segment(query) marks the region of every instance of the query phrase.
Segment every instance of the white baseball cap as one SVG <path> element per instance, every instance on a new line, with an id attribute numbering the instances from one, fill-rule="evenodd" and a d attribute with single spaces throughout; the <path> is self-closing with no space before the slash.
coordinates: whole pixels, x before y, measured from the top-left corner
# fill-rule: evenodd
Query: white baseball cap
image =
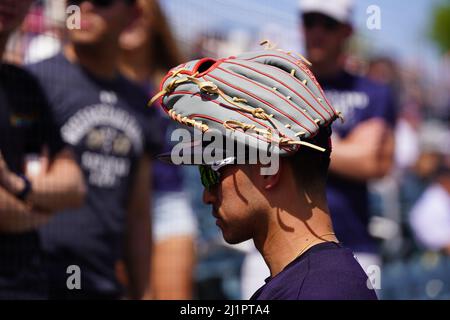
<path id="1" fill-rule="evenodd" d="M 352 25 L 352 19 L 354 4 L 353 0 L 299 0 L 299 7 L 303 14 L 310 13 L 320 13 L 330 17 L 342 23 L 348 24 Z"/>

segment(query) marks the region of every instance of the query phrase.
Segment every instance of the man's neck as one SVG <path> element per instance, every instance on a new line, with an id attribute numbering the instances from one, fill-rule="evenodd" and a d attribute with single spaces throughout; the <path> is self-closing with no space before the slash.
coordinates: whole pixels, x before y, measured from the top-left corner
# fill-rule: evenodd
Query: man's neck
<path id="1" fill-rule="evenodd" d="M 116 77 L 118 72 L 117 68 L 118 48 L 114 46 L 106 47 L 108 46 L 99 47 L 101 46 L 82 46 L 71 44 L 67 44 L 64 49 L 64 54 L 68 60 L 73 63 L 77 63 L 94 75 L 103 79 L 112 79 Z"/>
<path id="2" fill-rule="evenodd" d="M 335 62 L 336 61 L 330 61 L 332 62 L 313 63 L 311 69 L 313 73 L 319 80 L 322 79 L 329 79 L 335 77 L 342 69 L 341 65 L 340 64 Z"/>
<path id="3" fill-rule="evenodd" d="M 254 238 L 255 245 L 258 250 L 263 256 L 265 261 L 269 268 L 272 277 L 276 275 L 280 272 L 291 262 L 303 254 L 314 245 L 328 241 L 338 242 L 333 232 L 331 219 L 326 210 L 315 207 L 307 214 L 303 215 L 294 214 L 279 208 L 274 208 L 274 210 L 270 215 L 270 219 L 267 232 L 259 238 Z"/>
<path id="4" fill-rule="evenodd" d="M 128 78 L 138 82 L 142 82 L 142 83 L 150 81 L 153 71 L 149 61 L 151 61 L 151 50 L 149 50 L 145 47 L 134 50 L 122 51 L 120 55 L 120 69 Z"/>

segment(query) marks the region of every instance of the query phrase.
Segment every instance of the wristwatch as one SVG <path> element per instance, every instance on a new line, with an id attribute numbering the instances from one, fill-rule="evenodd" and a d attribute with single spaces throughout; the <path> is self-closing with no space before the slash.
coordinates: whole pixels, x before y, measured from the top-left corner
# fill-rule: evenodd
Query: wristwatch
<path id="1" fill-rule="evenodd" d="M 28 196 L 32 189 L 32 185 L 28 178 L 25 175 L 21 174 L 17 176 L 19 177 L 23 180 L 24 184 L 24 188 L 20 192 L 16 194 L 16 197 L 21 200 L 25 200 L 27 196 Z"/>

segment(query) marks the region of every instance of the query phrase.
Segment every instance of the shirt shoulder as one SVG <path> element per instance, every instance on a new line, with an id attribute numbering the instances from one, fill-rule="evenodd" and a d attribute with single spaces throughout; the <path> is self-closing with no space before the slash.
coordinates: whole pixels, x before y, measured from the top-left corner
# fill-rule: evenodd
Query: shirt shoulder
<path id="1" fill-rule="evenodd" d="M 255 294 L 251 299 L 272 300 L 333 300 L 356 299 L 376 299 L 375 292 L 367 287 L 367 277 L 349 249 L 344 248 L 331 243 L 325 243 L 317 246 L 313 252 L 307 252 L 306 256 L 301 257 L 295 260 L 276 276 L 269 281 L 259 290 Z"/>
<path id="2" fill-rule="evenodd" d="M 11 113 L 11 119 L 14 127 L 23 130 L 28 136 L 26 143 L 29 149 L 37 152 L 44 145 L 48 146 L 52 155 L 61 150 L 64 146 L 57 131 L 57 129 L 48 100 L 39 80 L 31 73 L 26 69 L 12 65 L 2 64 L 0 67 L 0 85 L 6 97 L 8 107 Z"/>
<path id="3" fill-rule="evenodd" d="M 48 104 L 41 86 L 38 80 L 35 76 L 25 69 L 14 65 L 2 64 L 0 67 L 0 84 L 2 89 L 7 97 L 8 103 L 13 113 L 17 113 L 21 115 L 32 114 L 36 117 L 45 117 L 45 114 L 48 110 Z"/>
<path id="4" fill-rule="evenodd" d="M 367 276 L 355 258 L 351 250 L 341 247 L 337 247 L 313 253 L 307 258 L 308 266 L 308 271 L 299 294 L 299 299 L 304 300 L 370 300 L 377 299 L 375 292 L 370 286 Z"/>
<path id="5" fill-rule="evenodd" d="M 366 77 L 359 76 L 353 75 L 355 79 L 355 89 L 359 91 L 365 92 L 368 96 L 371 107 L 369 110 L 374 112 L 373 113 L 377 116 L 384 118 L 390 123 L 394 121 L 395 113 L 397 107 L 396 102 L 395 94 L 392 88 L 387 85 L 380 83 L 374 81 Z"/>
<path id="6" fill-rule="evenodd" d="M 147 152 L 153 155 L 157 154 L 162 149 L 161 118 L 158 112 L 154 107 L 150 107 L 147 105 L 149 100 L 149 93 L 146 92 L 144 87 L 122 76 L 120 76 L 118 85 L 123 99 L 126 100 L 131 112 L 135 114 L 138 121 L 143 131 L 146 144 L 145 148 Z"/>
<path id="7" fill-rule="evenodd" d="M 50 78 L 50 79 L 66 77 L 68 71 L 62 69 L 68 69 L 64 64 L 64 59 L 61 53 L 57 55 L 49 58 L 48 58 L 36 63 L 30 64 L 26 66 L 27 70 L 28 70 L 38 78 L 43 79 Z"/>

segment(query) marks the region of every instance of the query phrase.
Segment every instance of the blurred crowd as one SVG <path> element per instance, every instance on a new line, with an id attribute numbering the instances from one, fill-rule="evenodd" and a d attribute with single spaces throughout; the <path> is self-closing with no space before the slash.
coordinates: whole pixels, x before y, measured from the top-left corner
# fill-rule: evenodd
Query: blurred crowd
<path id="1" fill-rule="evenodd" d="M 392 57 L 362 54 L 343 44 L 356 32 L 351 22 L 351 13 L 340 9 L 349 7 L 349 1 L 336 1 L 335 10 L 327 13 L 305 0 L 300 8 L 298 31 L 305 34 L 307 57 L 313 64 L 313 70 L 335 107 L 343 112 L 346 122 L 338 127 L 333 140 L 337 159 L 332 159 L 329 200 L 336 208 L 338 238 L 353 249 L 382 299 L 450 299 L 450 81 L 448 77 L 436 84 L 427 78 L 419 67 L 413 68 Z M 111 186 L 107 176 L 95 178 L 92 172 L 95 160 L 109 167 L 107 153 L 98 151 L 105 157 L 83 162 L 92 146 L 102 143 L 113 132 L 96 127 L 88 136 L 90 145 L 81 146 L 68 138 L 75 149 L 70 158 L 81 166 L 87 185 L 84 198 L 90 209 L 82 213 L 96 215 L 94 220 L 65 209 L 75 204 L 48 209 L 63 212 L 26 228 L 26 232 L 38 229 L 41 236 L 50 240 L 45 255 L 56 261 L 44 272 L 55 273 L 58 265 L 67 263 L 89 265 L 91 278 L 81 285 L 91 294 L 84 296 L 65 292 L 55 275 L 50 294 L 36 291 L 36 298 L 106 298 L 193 299 L 245 299 L 261 285 L 268 274 L 262 259 L 257 257 L 252 242 L 230 246 L 224 242 L 207 207 L 202 202 L 202 188 L 196 168 L 171 166 L 149 159 L 162 149 L 169 150 L 168 138 L 175 127 L 158 108 L 145 109 L 146 101 L 140 101 L 143 111 L 133 110 L 143 127 L 155 125 L 145 136 L 141 151 L 129 156 L 130 177 L 123 180 L 118 172 L 108 172 L 121 181 L 117 188 Z M 244 32 L 229 33 L 223 29 L 201 31 L 191 46 L 185 47 L 172 31 L 167 14 L 157 0 L 66 1 L 42 0 L 33 2 L 21 26 L 11 33 L 3 55 L 3 62 L 29 69 L 46 94 L 50 104 L 70 105 L 74 99 L 89 95 L 91 83 L 100 95 L 101 103 L 108 105 L 115 98 L 127 105 L 135 102 L 127 96 L 140 88 L 147 101 L 154 94 L 161 79 L 168 70 L 184 61 L 206 56 L 217 58 L 255 49 L 259 40 Z M 137 6 L 135 11 L 121 11 L 127 21 L 105 24 L 104 48 L 118 53 L 113 57 L 84 49 L 90 41 L 67 27 L 72 11 L 65 11 L 68 5 L 78 5 L 83 13 L 95 14 L 119 2 Z M 13 159 L 5 156 L 6 141 L 0 148 L 7 165 L 18 174 L 41 176 L 43 156 L 38 152 L 24 152 L 26 171 L 12 167 Z M 116 242 L 118 236 L 126 237 L 131 246 L 118 255 L 116 248 L 103 248 L 104 241 Z M 145 211 L 146 217 L 116 218 L 110 223 L 108 215 L 120 215 L 129 210 Z M 61 87 L 79 76 L 80 70 L 88 70 L 95 79 L 83 75 L 66 93 Z M 358 104 L 365 99 L 373 99 L 374 112 L 358 111 Z M 66 110 L 57 105 L 56 110 L 64 120 L 55 119 L 57 128 L 69 122 Z M 117 69 L 123 76 L 123 82 L 112 83 L 106 74 Z M 127 148 L 128 139 L 116 137 L 112 143 L 120 151 Z M 15 291 L 0 277 L 0 297 L 8 298 L 7 290 Z M 63 167 L 63 178 L 77 180 L 78 173 Z M 90 66 L 97 59 L 109 56 L 110 66 Z M 0 16 L 7 6 L 17 6 L 16 1 L 0 0 Z M 97 233 L 89 224 L 104 224 L 109 231 Z M 342 70 L 330 76 L 333 56 Z M 26 87 L 15 86 L 16 95 L 27 95 Z M 2 226 L 0 241 L 7 241 L 3 234 L 11 234 Z M 450 67 L 450 52 L 441 58 Z M 122 202 L 103 205 L 115 196 Z M 339 156 L 344 147 L 356 152 Z M 65 230 L 72 227 L 83 230 L 82 234 Z M 91 233 L 96 244 L 86 243 Z M 85 262 L 82 255 L 92 255 L 91 261 Z M 380 150 L 368 150 L 379 142 Z M 347 203 L 346 197 L 353 197 L 354 205 Z M 136 196 L 147 199 L 147 203 L 140 203 Z M 144 169 L 141 160 L 152 164 Z M 0 83 L 8 82 L 4 72 Z M 371 118 L 384 120 L 382 126 Z M 6 267 L 0 266 L 0 272 L 9 272 Z M 354 216 L 339 211 L 355 211 Z M 68 215 L 80 215 L 73 221 Z M 115 207 L 127 203 L 122 210 Z M 373 161 L 375 170 L 368 166 Z"/>

